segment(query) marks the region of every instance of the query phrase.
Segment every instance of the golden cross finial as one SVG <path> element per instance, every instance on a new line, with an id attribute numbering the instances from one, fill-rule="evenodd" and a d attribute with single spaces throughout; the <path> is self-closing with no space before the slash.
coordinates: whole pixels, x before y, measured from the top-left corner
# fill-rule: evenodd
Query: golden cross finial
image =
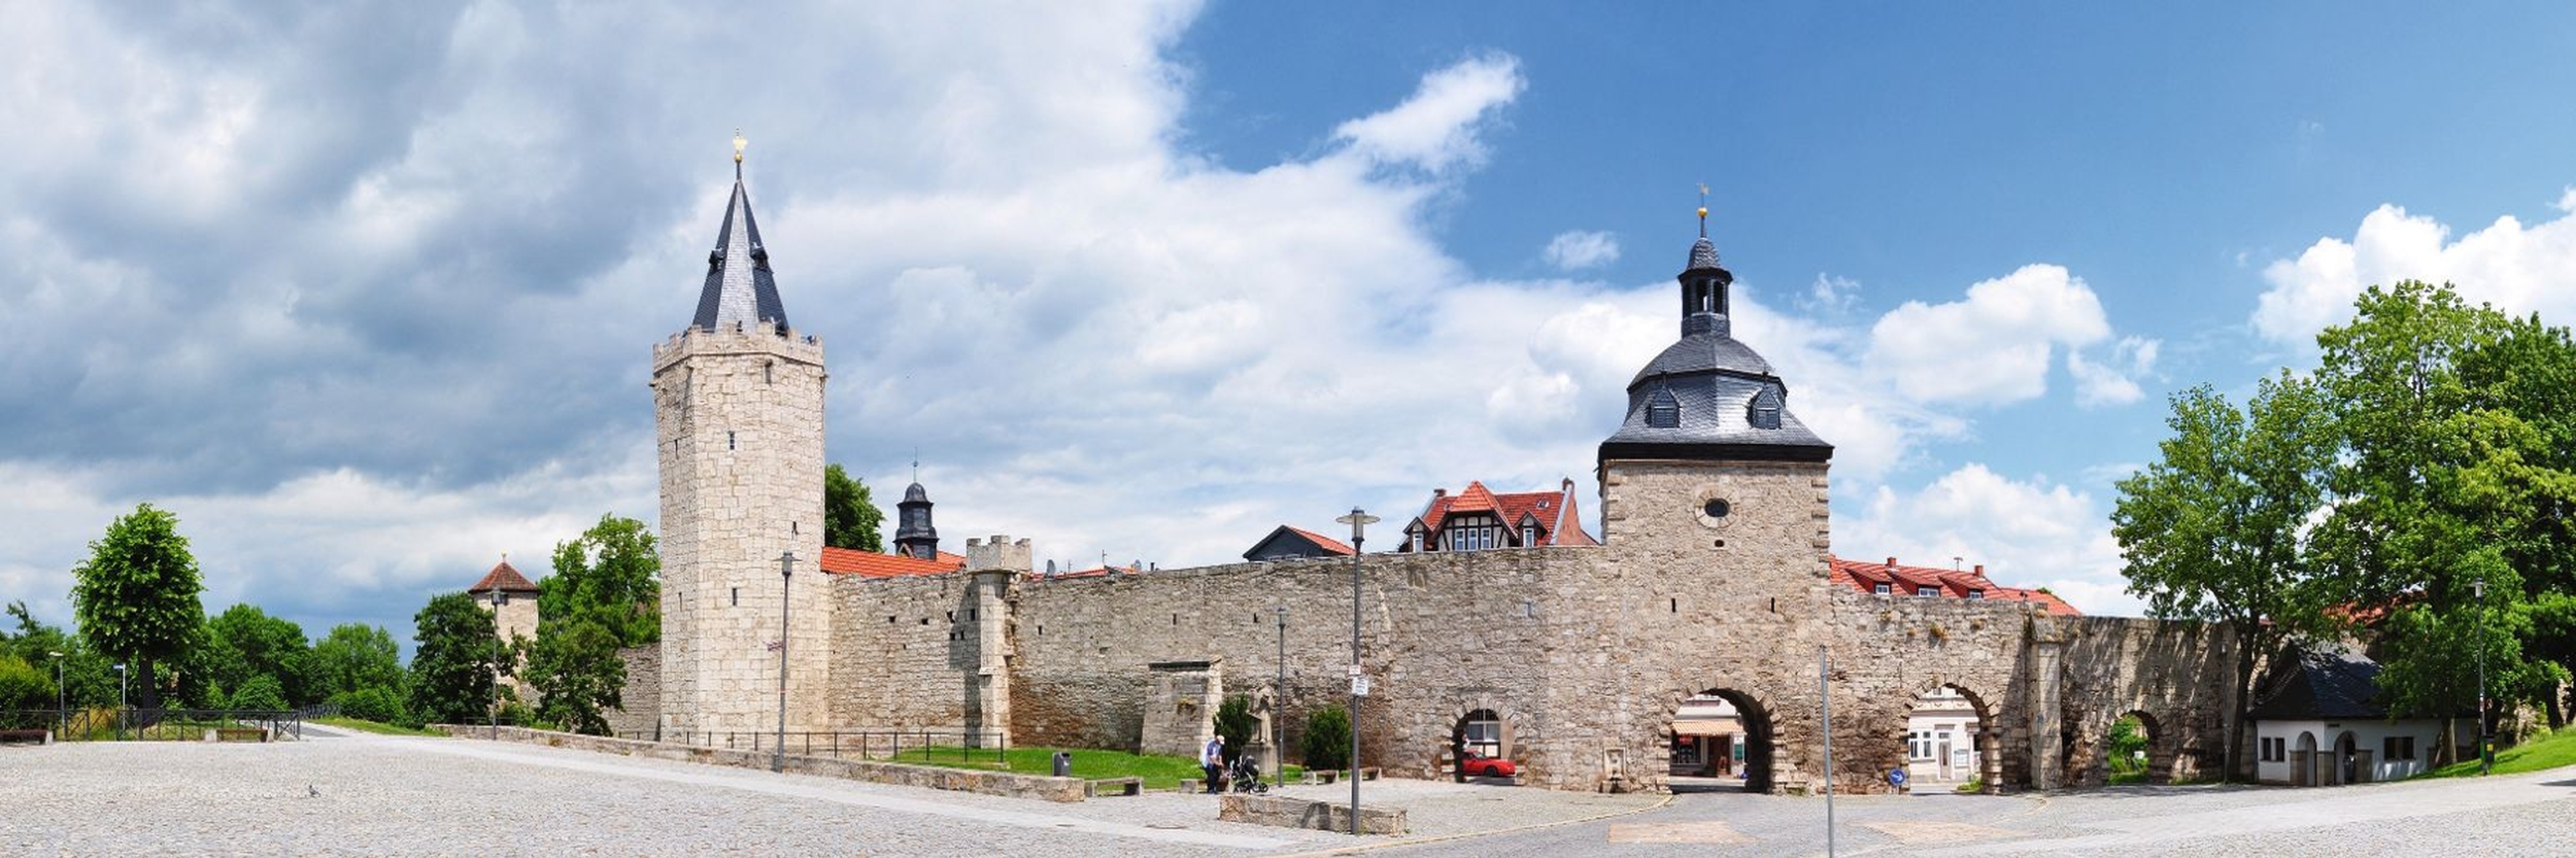
<path id="1" fill-rule="evenodd" d="M 744 159 L 744 151 L 748 141 L 741 134 L 741 130 L 737 128 L 733 141 L 734 155 L 733 160 L 739 165 Z"/>
<path id="2" fill-rule="evenodd" d="M 1697 187 L 1700 195 L 1700 204 L 1697 210 L 1700 228 L 1701 237 L 1706 237 L 1706 219 L 1708 214 L 1707 199 L 1710 190 L 1705 183 L 1699 183 Z"/>

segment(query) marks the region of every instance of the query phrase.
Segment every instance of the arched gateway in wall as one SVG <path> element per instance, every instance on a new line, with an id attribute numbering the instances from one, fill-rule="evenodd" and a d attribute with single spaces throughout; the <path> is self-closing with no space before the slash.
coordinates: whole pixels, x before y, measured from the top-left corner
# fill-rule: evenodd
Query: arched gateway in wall
<path id="1" fill-rule="evenodd" d="M 1226 693 L 1255 693 L 1277 701 L 1292 762 L 1308 713 L 1347 700 L 1352 579 L 1361 578 L 1360 666 L 1373 688 L 1356 715 L 1364 762 L 1404 777 L 1447 778 L 1468 746 L 1512 760 L 1520 783 L 1571 790 L 1665 790 L 1682 778 L 1739 778 L 1749 790 L 1811 792 L 1825 783 L 1823 694 L 1832 700 L 1837 790 L 1887 790 L 1887 770 L 1908 765 L 1906 717 L 1928 687 L 1958 687 L 1975 700 L 1977 772 L 1990 786 L 2053 788 L 2107 722 L 2093 713 L 2150 710 L 2178 748 L 2220 748 L 2229 646 L 2215 630 L 2179 624 L 2050 616 L 2025 602 L 1869 595 L 1830 583 L 1829 445 L 1798 418 L 1789 385 L 1757 351 L 1731 336 L 1731 275 L 1702 227 L 1679 277 L 1679 336 L 1630 380 L 1625 415 L 1596 453 L 1602 544 L 1368 555 L 1081 577 L 1036 575 L 1026 540 L 969 540 L 962 562 L 905 575 L 819 574 L 823 351 L 817 340 L 792 331 L 739 175 L 689 326 L 654 350 L 664 555 L 663 644 L 656 709 L 620 720 L 689 730 L 754 729 L 776 717 L 778 623 L 792 612 L 784 646 L 791 730 L 969 729 L 1022 745 L 1134 748 L 1207 729 L 1171 712 L 1212 712 Z M 1155 674 L 1155 665 L 1193 664 L 1187 687 Z M 925 526 L 905 548 L 945 559 Z M 781 588 L 780 555 L 808 560 Z M 1690 709 L 1697 696 L 1729 706 Z"/>

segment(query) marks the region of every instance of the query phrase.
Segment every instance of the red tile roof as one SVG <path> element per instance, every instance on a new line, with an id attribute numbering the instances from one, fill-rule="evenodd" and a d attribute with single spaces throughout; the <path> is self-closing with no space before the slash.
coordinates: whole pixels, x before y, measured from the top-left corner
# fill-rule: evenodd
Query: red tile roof
<path id="1" fill-rule="evenodd" d="M 540 590 L 505 560 L 497 565 L 473 587 L 468 589 L 467 593 L 488 593 L 496 590 L 514 593 L 536 593 Z"/>
<path id="2" fill-rule="evenodd" d="M 1455 495 L 1441 494 L 1435 496 L 1418 519 L 1429 534 L 1439 534 L 1447 517 L 1455 514 L 1490 511 L 1516 539 L 1520 524 L 1525 518 L 1535 520 L 1540 526 L 1538 545 L 1579 546 L 1601 544 L 1582 527 L 1572 480 L 1566 479 L 1558 489 L 1518 493 L 1494 493 L 1479 481 L 1471 481 L 1467 488 Z M 1399 550 L 1411 550 L 1409 540 Z"/>
<path id="3" fill-rule="evenodd" d="M 824 573 L 857 575 L 863 577 L 878 578 L 937 575 L 962 570 L 965 564 L 965 557 L 947 552 L 937 552 L 937 560 L 925 560 L 912 557 L 825 546 L 822 550 L 821 566 Z"/>
<path id="4" fill-rule="evenodd" d="M 1331 538 L 1309 531 L 1291 526 L 1285 526 L 1290 530 L 1312 541 L 1318 546 L 1330 553 L 1337 555 L 1347 556 L 1355 553 L 1351 546 Z"/>
<path id="5" fill-rule="evenodd" d="M 1921 586 L 1937 587 L 1940 596 L 1965 599 L 1971 591 L 1981 591 L 1985 599 L 2036 603 L 2053 615 L 2081 616 L 2081 612 L 2053 594 L 2037 590 L 1997 585 L 1985 576 L 1982 564 L 1971 571 L 1900 565 L 1891 557 L 1885 562 L 1859 561 L 1829 556 L 1832 582 L 1864 593 L 1874 593 L 1877 585 L 1888 584 L 1892 595 L 1913 596 Z"/>

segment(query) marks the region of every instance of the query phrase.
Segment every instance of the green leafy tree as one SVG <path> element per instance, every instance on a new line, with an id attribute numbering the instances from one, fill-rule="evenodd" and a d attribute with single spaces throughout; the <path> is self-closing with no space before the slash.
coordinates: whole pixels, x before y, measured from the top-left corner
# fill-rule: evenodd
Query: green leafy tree
<path id="1" fill-rule="evenodd" d="M 2461 743 L 2452 716 L 2478 704 L 2477 663 L 2483 661 L 2494 698 L 2506 703 L 2537 699 L 2538 688 L 2566 677 L 2566 666 L 2527 658 L 2520 642 L 2540 628 L 2535 613 L 2547 610 L 2518 560 L 2539 560 L 2546 574 L 2562 522 L 2538 520 L 2576 501 L 2576 477 L 2557 465 L 2565 453 L 2550 449 L 2551 433 L 2516 411 L 2517 403 L 2555 402 L 2563 393 L 2541 391 L 2507 373 L 2480 372 L 2484 354 L 2498 367 L 2515 367 L 2517 351 L 2551 349 L 2549 342 L 2521 342 L 2520 337 L 2547 335 L 2536 322 L 2519 327 L 2488 306 L 2470 307 L 2449 287 L 2411 281 L 2364 291 L 2351 322 L 2322 332 L 2319 382 L 2334 396 L 2343 449 L 2332 487 L 2340 500 L 2317 532 L 2324 552 L 2347 577 L 2353 602 L 2389 608 L 2379 631 L 2382 688 L 2398 712 L 2442 717 L 2448 739 L 2434 749 L 2438 765 Z"/>
<path id="2" fill-rule="evenodd" d="M 1230 761 L 1239 756 L 1248 745 L 1258 727 L 1258 718 L 1251 713 L 1251 700 L 1245 694 L 1228 695 L 1221 703 L 1214 717 L 1214 730 L 1225 739 L 1225 758 Z"/>
<path id="3" fill-rule="evenodd" d="M 2238 643 L 2234 670 L 2238 701 L 2233 723 L 2241 724 L 2250 702 L 2257 662 L 2280 655 L 2290 639 L 2319 630 L 2322 604 L 2332 601 L 2341 586 L 2319 568 L 2303 532 L 2323 507 L 2335 448 L 2332 415 L 2315 386 L 2286 374 L 2262 382 L 2253 400 L 2241 411 L 2204 385 L 2175 394 L 2167 423 L 2173 435 L 2159 444 L 2160 459 L 2116 486 L 2120 494 L 2112 516 L 2113 534 L 2122 547 L 2129 592 L 2146 600 L 2151 616 L 2217 622 L 2232 631 Z M 2238 730 L 2228 730 L 2225 744 L 2226 772 L 2239 772 L 2244 752 Z"/>
<path id="4" fill-rule="evenodd" d="M 109 655 L 130 661 L 142 708 L 159 708 L 159 693 L 154 666 L 183 657 L 200 637 L 203 619 L 199 596 L 203 589 L 200 572 L 174 515 L 145 503 L 111 523 L 103 537 L 90 543 L 91 557 L 75 568 L 76 583 L 72 592 L 76 618 L 84 637 Z"/>
<path id="5" fill-rule="evenodd" d="M 80 637 L 67 634 L 61 629 L 35 620 L 23 600 L 6 605 L 5 614 L 15 626 L 15 631 L 0 631 L 0 652 L 14 655 L 51 676 L 59 669 L 62 679 L 64 703 L 73 707 L 113 705 L 117 698 L 116 679 L 111 660 L 100 654 Z"/>
<path id="6" fill-rule="evenodd" d="M 609 731 L 604 715 L 607 710 L 623 707 L 621 697 L 625 674 L 617 636 L 601 623 L 578 618 L 565 622 L 543 621 L 539 637 L 527 646 L 525 677 L 540 699 L 537 717 L 578 733 L 605 736 Z"/>
<path id="7" fill-rule="evenodd" d="M 2547 326 L 2536 315 L 2506 320 L 2498 337 L 2461 352 L 2455 362 L 2474 406 L 2511 412 L 2542 436 L 2537 446 L 2519 451 L 2534 465 L 2560 475 L 2576 472 L 2576 341 L 2567 328 Z M 2521 690 L 2521 696 L 2539 699 L 2551 730 L 2568 724 L 2570 704 L 2554 679 L 2576 665 L 2576 506 L 2565 491 L 2539 491 L 2520 499 L 2531 508 L 2519 520 L 2524 528 L 2506 535 L 2498 546 L 2506 562 L 2521 574 L 2521 618 L 2529 623 L 2521 632 L 2527 659 L 2557 667 L 2527 679 L 2538 686 Z"/>
<path id="8" fill-rule="evenodd" d="M 238 689 L 230 691 L 227 697 L 227 708 L 243 710 L 279 711 L 291 708 L 281 684 L 275 676 L 268 674 L 256 674 L 244 681 Z"/>
<path id="9" fill-rule="evenodd" d="M 411 717 L 402 694 L 390 687 L 375 686 L 334 694 L 329 701 L 345 717 L 387 724 L 418 727 Z"/>
<path id="10" fill-rule="evenodd" d="M 493 615 L 466 593 L 458 592 L 435 596 L 416 616 L 415 650 L 411 668 L 409 711 L 426 723 L 468 723 L 483 721 L 492 698 L 502 651 Z"/>
<path id="11" fill-rule="evenodd" d="M 1349 747 L 1352 736 L 1348 710 L 1339 705 L 1329 705 L 1310 712 L 1301 742 L 1302 758 L 1306 768 L 1320 770 L 1341 769 L 1350 766 Z"/>
<path id="12" fill-rule="evenodd" d="M 2143 729 L 2143 723 L 2134 715 L 2127 715 L 2114 722 L 2107 738 L 2107 769 L 2112 776 L 2138 775 L 2144 771 L 2146 764 L 2142 756 L 2147 749 L 2148 739 Z"/>
<path id="13" fill-rule="evenodd" d="M 872 502 L 869 489 L 863 482 L 848 475 L 840 464 L 828 464 L 825 474 L 825 545 L 835 547 L 873 552 L 882 552 L 881 527 L 884 515 Z"/>
<path id="14" fill-rule="evenodd" d="M 539 582 L 540 638 L 545 624 L 578 619 L 596 622 L 616 636 L 620 646 L 639 646 L 660 640 L 658 562 L 653 534 L 642 522 L 609 514 L 575 540 L 558 544 L 552 557 L 553 573 Z"/>
<path id="15" fill-rule="evenodd" d="M 346 623 L 334 627 L 325 638 L 314 644 L 310 657 L 310 677 L 317 694 L 328 700 L 349 693 L 375 689 L 391 692 L 398 701 L 405 678 L 396 643 L 386 629 L 361 623 Z"/>
<path id="16" fill-rule="evenodd" d="M 35 710 L 52 710 L 56 705 L 56 689 L 50 672 L 32 665 L 13 654 L 0 654 L 0 729 L 30 729 L 50 723 L 52 714 Z"/>
<path id="17" fill-rule="evenodd" d="M 286 707 L 254 707 L 235 699 L 227 701 L 235 708 L 285 708 L 319 701 L 326 694 L 318 693 L 308 677 L 312 649 L 301 627 L 294 622 L 268 615 L 260 607 L 239 603 L 207 621 L 205 652 L 212 656 L 204 666 L 214 674 L 209 678 L 229 698 L 237 698 L 253 679 L 268 676 Z"/>

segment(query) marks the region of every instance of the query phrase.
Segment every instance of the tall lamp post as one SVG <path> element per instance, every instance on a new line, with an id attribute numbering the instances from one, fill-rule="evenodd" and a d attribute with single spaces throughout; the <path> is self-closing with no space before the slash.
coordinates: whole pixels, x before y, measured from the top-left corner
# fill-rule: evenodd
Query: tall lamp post
<path id="1" fill-rule="evenodd" d="M 1366 681 L 1360 651 L 1362 580 L 1362 560 L 1365 525 L 1380 521 L 1356 505 L 1348 515 L 1338 518 L 1337 522 L 1351 525 L 1353 550 L 1352 581 L 1353 586 L 1351 688 L 1349 712 L 1350 730 L 1349 777 L 1351 789 L 1350 830 L 1355 837 L 1361 830 L 1359 815 L 1360 798 L 1359 775 L 1359 712 Z"/>
<path id="2" fill-rule="evenodd" d="M 1273 776 L 1274 783 L 1284 783 L 1284 740 L 1285 666 L 1285 624 L 1289 609 L 1284 604 L 1274 608 L 1278 638 L 1277 680 L 1274 689 L 1274 698 L 1270 707 L 1272 725 L 1271 738 L 1274 767 Z"/>
<path id="3" fill-rule="evenodd" d="M 780 667 L 778 686 L 778 720 L 773 762 L 773 772 L 783 772 L 784 746 L 784 729 L 786 722 L 786 699 L 787 689 L 789 610 L 790 606 L 789 585 L 795 560 L 792 550 L 782 552 L 779 558 L 782 580 L 781 636 L 776 646 L 780 656 Z"/>
<path id="4" fill-rule="evenodd" d="M 498 688 L 500 684 L 501 664 L 503 649 L 499 636 L 500 611 L 506 602 L 505 591 L 496 583 L 489 597 L 495 628 L 490 703 L 487 713 L 490 740 L 497 741 Z"/>
<path id="5" fill-rule="evenodd" d="M 2478 748 L 2481 776 L 2491 774 L 2491 764 L 2488 752 L 2490 740 L 2488 691 L 2485 664 L 2486 635 L 2485 628 L 2486 612 L 2485 607 L 2483 573 L 2473 580 L 2473 591 L 2479 603 L 2479 618 L 2477 647 L 2478 679 L 2478 703 L 2479 733 Z"/>
<path id="6" fill-rule="evenodd" d="M 125 723 L 127 719 L 128 693 L 128 671 L 126 663 L 119 663 L 114 666 L 119 675 L 120 685 L 120 704 L 118 714 L 118 738 L 121 742 L 125 737 Z"/>
<path id="7" fill-rule="evenodd" d="M 59 735 L 68 728 L 66 697 L 63 682 L 63 660 L 65 653 L 58 651 L 48 651 L 48 655 L 55 661 L 57 672 L 57 685 L 58 697 L 56 730 Z"/>

